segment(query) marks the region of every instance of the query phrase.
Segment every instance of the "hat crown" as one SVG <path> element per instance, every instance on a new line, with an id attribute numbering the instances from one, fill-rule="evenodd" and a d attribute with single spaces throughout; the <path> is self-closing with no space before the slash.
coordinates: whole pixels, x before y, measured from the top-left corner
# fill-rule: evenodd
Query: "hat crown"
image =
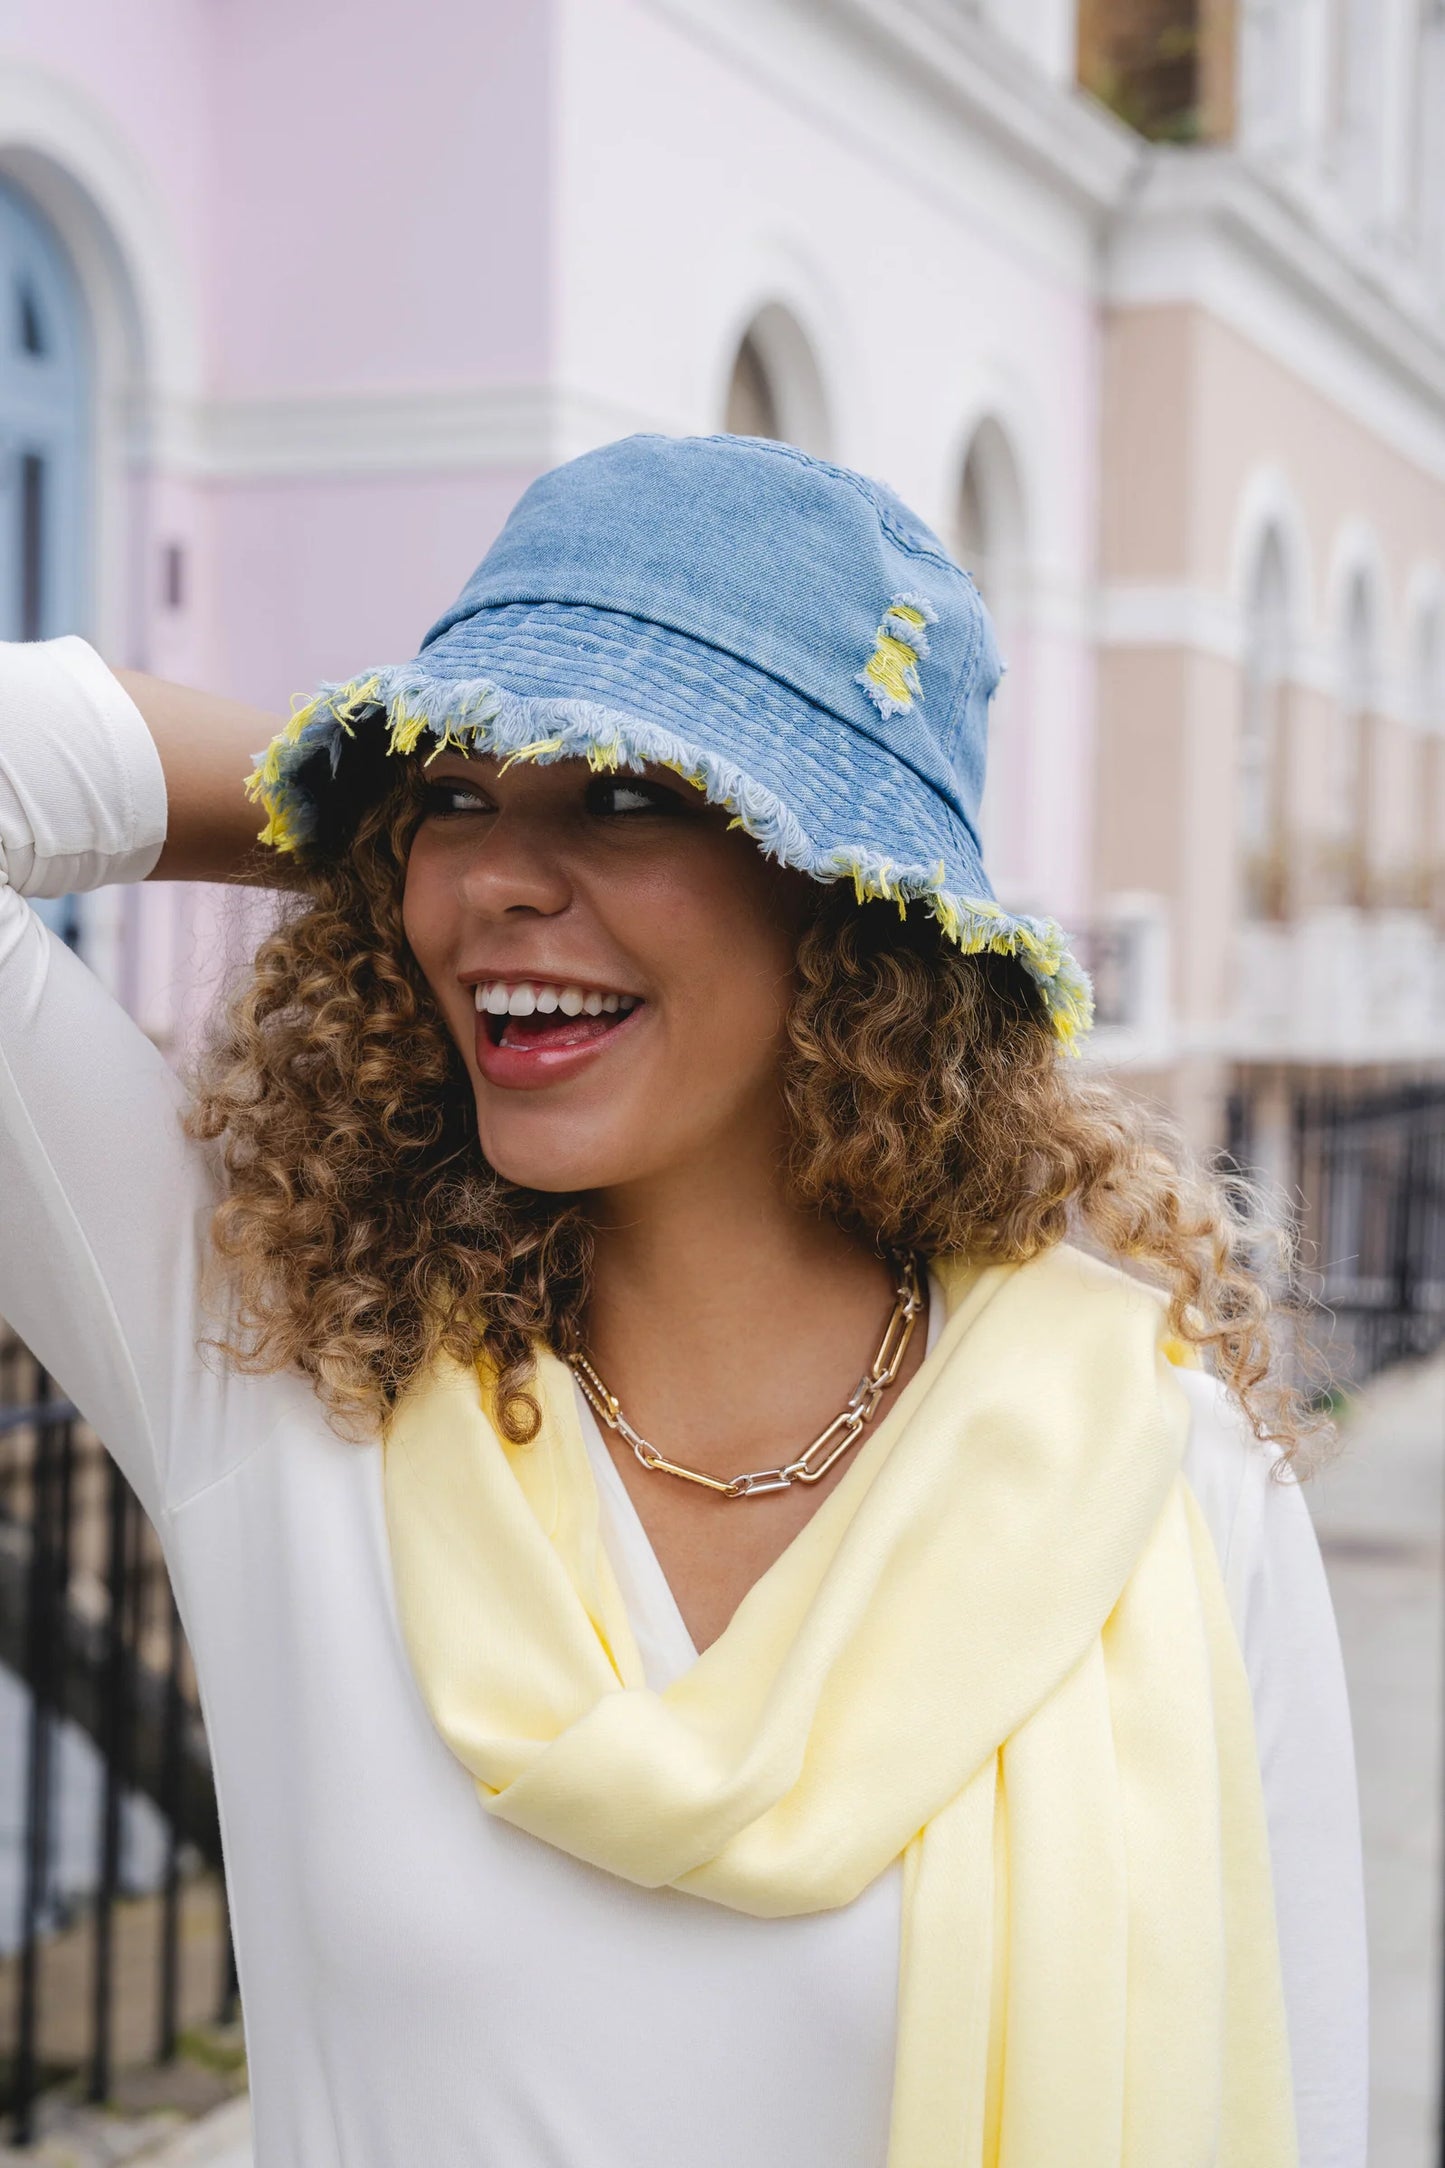
<path id="1" fill-rule="evenodd" d="M 422 651 L 477 612 L 522 603 L 574 604 L 626 613 L 702 640 L 765 672 L 901 757 L 976 833 L 985 769 L 987 706 L 1001 672 L 991 626 L 977 588 L 931 530 L 886 486 L 771 440 L 722 434 L 681 438 L 639 433 L 604 445 L 545 473 L 528 486 L 456 603 L 427 632 Z"/>
<path id="2" fill-rule="evenodd" d="M 246 790 L 268 813 L 261 841 L 321 861 L 346 847 L 361 807 L 383 787 L 386 758 L 453 746 L 509 762 L 585 759 L 597 768 L 674 769 L 779 862 L 824 882 L 850 879 L 860 902 L 923 903 L 958 948 L 1016 957 L 1035 984 L 1056 1034 L 1071 1046 L 1091 1020 L 1091 989 L 1056 922 L 1005 909 L 989 885 L 978 837 L 990 701 L 1001 671 L 989 617 L 975 586 L 926 525 L 883 484 L 763 438 L 637 434 L 591 451 L 539 477 L 523 494 L 457 603 L 431 627 L 417 656 L 319 687 L 259 754 Z"/>

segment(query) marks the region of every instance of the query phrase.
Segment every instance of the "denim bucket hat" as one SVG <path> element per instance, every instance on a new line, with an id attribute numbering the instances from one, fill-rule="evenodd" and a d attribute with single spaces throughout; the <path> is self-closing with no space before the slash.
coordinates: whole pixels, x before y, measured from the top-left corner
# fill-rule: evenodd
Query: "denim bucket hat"
<path id="1" fill-rule="evenodd" d="M 1093 1017 L 1089 983 L 1054 921 L 1011 914 L 998 904 L 983 867 L 978 833 L 990 699 L 1002 672 L 990 620 L 975 586 L 931 531 L 885 485 L 769 440 L 722 434 L 685 438 L 636 433 L 547 471 L 528 487 L 456 603 L 428 631 L 415 658 L 320 687 L 257 758 L 246 789 L 268 814 L 260 842 L 313 860 L 343 848 L 349 821 L 391 754 L 448 748 L 544 761 L 584 757 L 597 769 L 667 765 L 728 810 L 767 854 L 822 881 L 852 879 L 859 897 L 924 905 L 961 949 L 1013 954 L 1035 982 L 1054 1031 L 1071 1050 Z"/>

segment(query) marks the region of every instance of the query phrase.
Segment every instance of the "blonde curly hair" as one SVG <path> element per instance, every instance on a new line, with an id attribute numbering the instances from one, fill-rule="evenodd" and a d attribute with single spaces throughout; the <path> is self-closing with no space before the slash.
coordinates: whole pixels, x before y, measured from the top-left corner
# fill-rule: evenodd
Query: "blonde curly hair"
<path id="1" fill-rule="evenodd" d="M 420 761 L 399 760 L 356 820 L 346 853 L 285 875 L 292 892 L 189 1072 L 188 1134 L 218 1144 L 222 1191 L 210 1229 L 231 1297 L 226 1331 L 206 1341 L 245 1372 L 297 1369 L 311 1378 L 334 1429 L 355 1438 L 379 1428 L 409 1381 L 441 1350 L 466 1363 L 483 1354 L 497 1376 L 499 1422 L 518 1443 L 535 1435 L 540 1418 L 531 1383 L 536 1339 L 564 1352 L 578 1344 L 589 1290 L 593 1242 L 583 1199 L 520 1188 L 482 1159 L 468 1071 L 402 931 L 405 861 L 422 810 Z M 1030 981 L 1010 957 L 960 953 L 925 915 L 857 901 L 844 884 L 824 885 L 800 943 L 782 1083 L 792 1139 L 787 1177 L 796 1196 L 878 1248 L 1023 1261 L 1063 1239 L 1079 1240 L 1163 1288 L 1172 1334 L 1203 1351 L 1260 1436 L 1293 1462 L 1328 1423 L 1279 1356 L 1279 1293 L 1291 1287 L 1295 1246 L 1251 1184 L 1212 1172 L 1189 1153 L 1175 1129 L 1097 1073 L 1064 1058 Z"/>

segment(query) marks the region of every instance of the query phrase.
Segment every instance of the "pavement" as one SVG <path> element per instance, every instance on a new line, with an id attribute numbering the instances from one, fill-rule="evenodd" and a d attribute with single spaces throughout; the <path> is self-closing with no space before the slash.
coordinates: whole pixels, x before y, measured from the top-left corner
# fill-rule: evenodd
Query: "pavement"
<path id="1" fill-rule="evenodd" d="M 1440 1893 L 1445 1790 L 1442 1786 L 1442 1710 L 1445 1706 L 1445 1608 L 1442 1604 L 1442 1567 L 1445 1563 L 1445 1355 L 1383 1373 L 1345 1410 L 1340 1423 L 1342 1450 L 1305 1487 L 1331 1584 L 1349 1683 L 1360 1781 L 1371 1980 L 1371 2083 L 1369 2168 L 1439 2168 L 1442 1941 Z"/>
<path id="2" fill-rule="evenodd" d="M 23 2151 L 0 2145 L 0 2168 L 127 2168 L 253 2168 L 249 2101 L 244 2094 L 194 2120 L 184 2121 L 173 2111 L 132 2118 L 96 2108 L 69 2108 L 57 2103 L 50 2104 L 35 2145 Z"/>
<path id="3" fill-rule="evenodd" d="M 149 2157 L 144 2168 L 252 2168 L 250 2101 L 242 2096 L 204 2118 Z"/>

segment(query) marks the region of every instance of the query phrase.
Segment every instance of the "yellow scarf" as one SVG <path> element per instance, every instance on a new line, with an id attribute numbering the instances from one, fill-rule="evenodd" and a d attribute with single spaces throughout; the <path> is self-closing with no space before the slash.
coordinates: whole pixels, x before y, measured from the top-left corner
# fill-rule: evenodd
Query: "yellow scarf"
<path id="1" fill-rule="evenodd" d="M 544 1430 L 530 1448 L 507 1445 L 486 1418 L 475 1372 L 448 1363 L 401 1400 L 387 1432 L 384 1493 L 399 1611 L 415 1674 L 434 1720 L 492 1814 L 639 1885 L 669 1885 L 761 1917 L 843 1906 L 902 1854 L 904 1916 L 890 2168 L 1289 2168 L 1297 2159 L 1272 1889 L 1249 1691 L 1210 1534 L 1179 1468 L 1189 1422 L 1158 1297 L 1116 1269 L 1062 1244 L 1023 1266 L 937 1262 L 950 1313 L 936 1347 L 799 1535 L 749 1592 L 720 1638 L 662 1694 L 651 1691 L 600 1536 L 597 1495 L 565 1365 L 540 1356 Z"/>

